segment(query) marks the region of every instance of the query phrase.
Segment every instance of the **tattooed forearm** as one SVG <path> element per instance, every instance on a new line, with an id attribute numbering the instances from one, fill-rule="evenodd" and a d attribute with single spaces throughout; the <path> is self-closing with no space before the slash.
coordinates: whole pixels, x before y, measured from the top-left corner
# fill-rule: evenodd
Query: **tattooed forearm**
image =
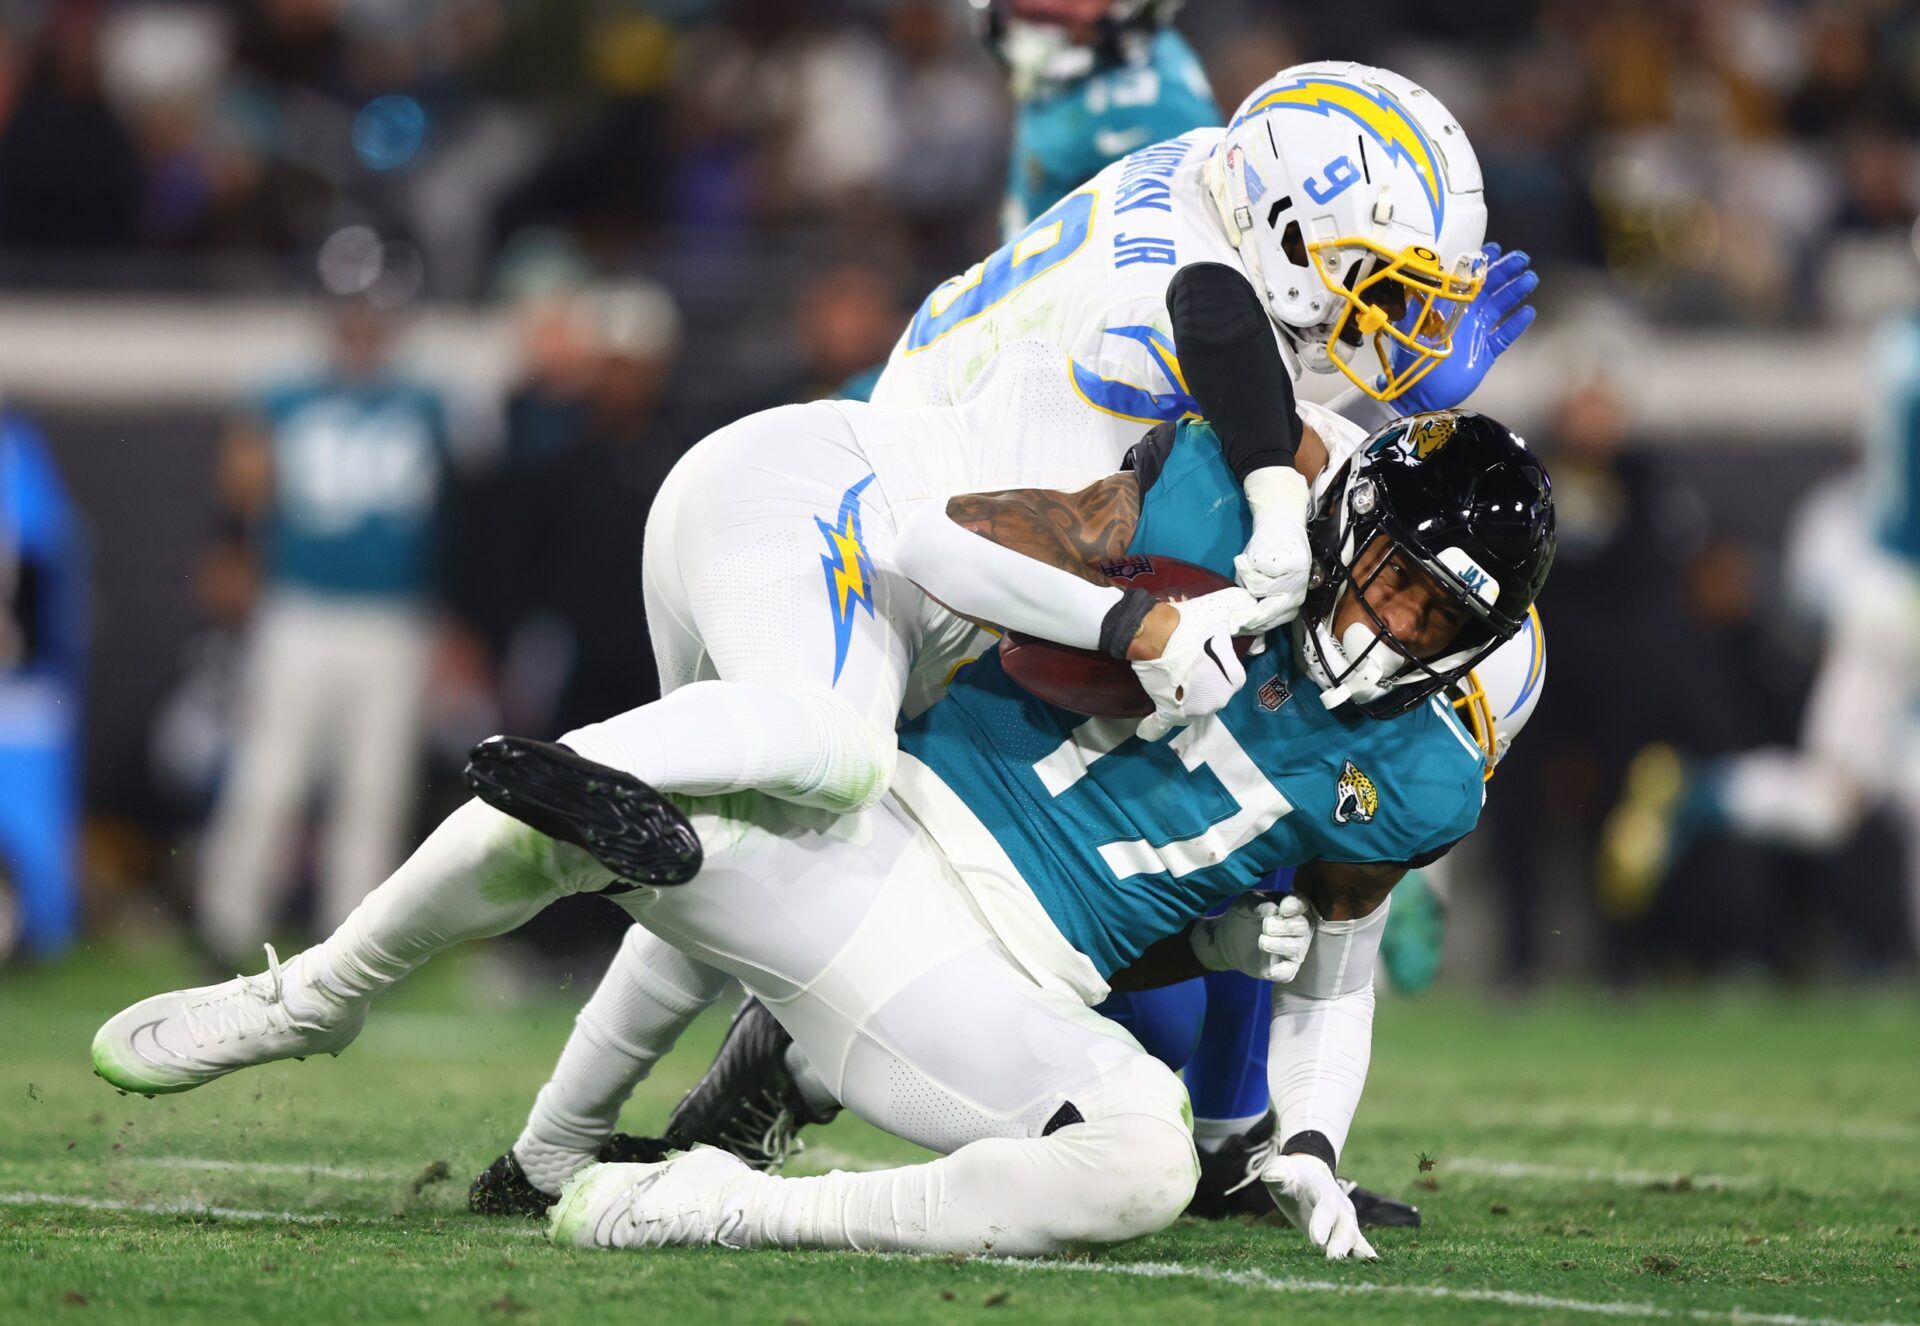
<path id="1" fill-rule="evenodd" d="M 948 502 L 947 515 L 956 523 L 996 543 L 1100 585 L 1108 580 L 1090 564 L 1124 555 L 1139 519 L 1139 487 L 1135 475 L 1121 472 L 1074 493 L 1033 489 L 959 495 Z"/>

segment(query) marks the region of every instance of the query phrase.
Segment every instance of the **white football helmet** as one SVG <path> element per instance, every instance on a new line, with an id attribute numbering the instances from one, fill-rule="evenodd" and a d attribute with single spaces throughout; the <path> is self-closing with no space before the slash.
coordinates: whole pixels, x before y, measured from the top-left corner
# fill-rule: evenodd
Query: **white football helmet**
<path id="1" fill-rule="evenodd" d="M 1514 636 L 1500 645 L 1452 688 L 1453 705 L 1486 756 L 1485 777 L 1489 779 L 1538 704 L 1544 685 L 1546 658 L 1543 629 L 1537 608 L 1530 608 L 1527 624 Z"/>
<path id="2" fill-rule="evenodd" d="M 1320 62 L 1284 69 L 1238 106 L 1207 166 L 1208 183 L 1230 239 L 1282 332 L 1314 372 L 1339 371 L 1376 400 L 1393 400 L 1450 353 L 1452 331 L 1483 283 L 1486 214 L 1480 166 L 1460 124 L 1431 94 L 1397 73 L 1353 63 Z M 1380 364 L 1349 365 L 1353 350 L 1372 340 Z M 1396 371 L 1395 347 L 1408 353 Z"/>

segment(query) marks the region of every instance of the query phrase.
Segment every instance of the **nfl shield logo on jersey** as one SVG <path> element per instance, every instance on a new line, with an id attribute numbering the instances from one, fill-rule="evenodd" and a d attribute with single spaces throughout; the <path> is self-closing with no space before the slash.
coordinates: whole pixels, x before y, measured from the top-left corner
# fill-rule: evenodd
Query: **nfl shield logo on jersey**
<path id="1" fill-rule="evenodd" d="M 1337 785 L 1337 796 L 1332 815 L 1336 823 L 1345 824 L 1351 822 L 1370 823 L 1378 811 L 1378 795 L 1373 781 L 1349 759 L 1345 763 Z"/>
<path id="2" fill-rule="evenodd" d="M 1277 675 L 1262 684 L 1257 693 L 1257 701 L 1262 710 L 1268 712 L 1275 712 L 1290 699 L 1290 686 Z"/>

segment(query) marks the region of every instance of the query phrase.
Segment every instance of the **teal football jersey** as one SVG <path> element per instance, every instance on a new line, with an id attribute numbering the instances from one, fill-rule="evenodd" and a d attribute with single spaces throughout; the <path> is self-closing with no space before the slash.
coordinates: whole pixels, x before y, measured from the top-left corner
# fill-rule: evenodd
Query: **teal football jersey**
<path id="1" fill-rule="evenodd" d="M 1013 683 L 992 652 L 960 671 L 946 698 L 902 729 L 902 748 L 936 774 L 996 839 L 1056 926 L 1107 977 L 1220 901 L 1246 891 L 1275 869 L 1313 861 L 1398 862 L 1430 856 L 1464 836 L 1475 824 L 1483 801 L 1482 754 L 1441 697 L 1387 721 L 1325 708 L 1283 629 L 1269 634 L 1265 651 L 1246 660 L 1248 682 L 1218 714 L 1150 744 L 1133 736 L 1135 719 L 1088 719 L 1042 702 Z M 1249 534 L 1250 514 L 1211 427 L 1190 421 L 1156 430 L 1134 453 L 1143 488 L 1141 515 L 1129 552 L 1177 557 L 1228 575 Z"/>
<path id="2" fill-rule="evenodd" d="M 1173 29 L 1163 29 L 1146 44 L 1141 62 L 1107 66 L 1068 86 L 1049 90 L 1018 106 L 1006 212 L 1009 233 L 1015 232 L 1111 163 L 1146 146 L 1173 138 L 1196 128 L 1219 125 L 1224 120 L 1200 62 L 1188 43 Z"/>
<path id="3" fill-rule="evenodd" d="M 1867 432 L 1865 481 L 1875 537 L 1885 550 L 1920 568 L 1920 317 L 1908 316 L 1895 321 L 1878 340 L 1883 399 Z"/>

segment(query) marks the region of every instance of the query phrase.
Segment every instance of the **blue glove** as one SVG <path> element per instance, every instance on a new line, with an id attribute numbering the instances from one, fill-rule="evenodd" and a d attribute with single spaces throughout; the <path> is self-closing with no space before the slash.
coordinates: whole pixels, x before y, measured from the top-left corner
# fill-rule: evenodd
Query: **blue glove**
<path id="1" fill-rule="evenodd" d="M 1498 358 L 1532 325 L 1537 311 L 1525 303 L 1539 284 L 1539 276 L 1530 269 L 1530 255 L 1518 250 L 1503 256 L 1499 244 L 1489 243 L 1482 247 L 1489 263 L 1483 287 L 1454 330 L 1451 353 L 1391 403 L 1403 415 L 1455 408 L 1468 399 Z M 1396 346 L 1392 366 L 1397 374 L 1414 358 L 1412 352 Z"/>

